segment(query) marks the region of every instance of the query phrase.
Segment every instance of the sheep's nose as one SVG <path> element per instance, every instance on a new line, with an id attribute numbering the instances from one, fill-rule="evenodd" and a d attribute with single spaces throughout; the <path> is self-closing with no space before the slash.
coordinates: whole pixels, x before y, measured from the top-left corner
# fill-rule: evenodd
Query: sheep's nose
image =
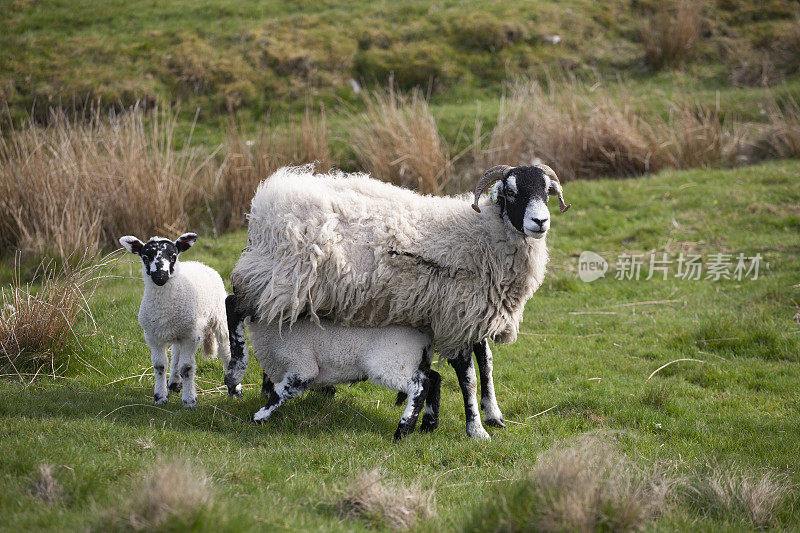
<path id="1" fill-rule="evenodd" d="M 544 227 L 544 224 L 550 219 L 548 218 L 541 219 L 535 218 L 530 219 L 535 223 L 539 225 L 539 227 Z"/>

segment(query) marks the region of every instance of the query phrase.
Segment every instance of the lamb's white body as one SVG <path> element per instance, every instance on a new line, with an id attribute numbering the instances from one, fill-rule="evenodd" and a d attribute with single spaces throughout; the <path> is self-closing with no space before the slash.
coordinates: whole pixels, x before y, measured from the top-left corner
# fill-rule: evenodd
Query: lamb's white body
<path id="1" fill-rule="evenodd" d="M 226 371 L 230 356 L 225 307 L 226 290 L 219 273 L 200 262 L 177 262 L 174 272 L 164 286 L 157 286 L 147 274 L 143 275 L 145 289 L 138 317 L 147 344 L 151 351 L 151 356 L 155 376 L 154 403 L 166 403 L 168 394 L 166 372 L 168 347 L 172 346 L 169 382 L 169 389 L 175 391 L 182 390 L 183 406 L 192 407 L 197 404 L 196 388 L 194 383 L 196 370 L 195 354 L 202 343 L 205 354 L 210 356 L 216 351 Z"/>
<path id="2" fill-rule="evenodd" d="M 412 430 L 431 386 L 435 387 L 436 408 L 430 403 L 423 422 L 423 429 L 433 429 L 428 427 L 438 416 L 438 401 L 438 373 L 430 369 L 432 349 L 430 337 L 415 328 L 400 326 L 389 326 L 378 328 L 343 327 L 323 319 L 319 325 L 306 318 L 301 318 L 289 328 L 261 321 L 251 322 L 250 328 L 253 351 L 265 374 L 275 386 L 266 405 L 253 416 L 255 421 L 265 421 L 284 401 L 301 393 L 308 388 L 318 388 L 339 384 L 366 380 L 408 395 L 408 402 L 394 438 L 399 438 Z"/>

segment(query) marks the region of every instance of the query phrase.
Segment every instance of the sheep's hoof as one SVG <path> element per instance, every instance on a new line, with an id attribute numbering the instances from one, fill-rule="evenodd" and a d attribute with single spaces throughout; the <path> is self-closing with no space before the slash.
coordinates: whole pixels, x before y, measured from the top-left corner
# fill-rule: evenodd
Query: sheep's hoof
<path id="1" fill-rule="evenodd" d="M 170 383 L 168 386 L 169 390 L 175 393 L 181 392 L 182 388 L 182 383 L 180 382 L 173 382 L 175 383 Z"/>
<path id="2" fill-rule="evenodd" d="M 502 418 L 498 419 L 494 418 L 492 418 L 484 420 L 484 424 L 487 426 L 502 428 L 503 428 L 507 427 Z"/>
<path id="3" fill-rule="evenodd" d="M 482 426 L 467 428 L 467 435 L 472 438 L 478 440 L 487 441 L 491 441 L 491 437 Z"/>
<path id="4" fill-rule="evenodd" d="M 193 400 L 183 400 L 182 403 L 183 407 L 189 409 L 197 407 L 198 403 L 196 399 L 191 399 Z"/>
<path id="5" fill-rule="evenodd" d="M 242 388 L 241 383 L 237 383 L 230 373 L 224 377 L 224 382 L 228 389 L 229 396 L 236 397 L 242 397 Z"/>
<path id="6" fill-rule="evenodd" d="M 156 394 L 155 396 L 154 394 L 154 405 L 160 405 L 165 404 L 169 401 L 167 396 L 160 396 Z"/>
<path id="7" fill-rule="evenodd" d="M 336 392 L 336 388 L 333 386 L 327 386 L 316 389 L 316 391 L 320 394 L 326 396 L 334 396 Z"/>

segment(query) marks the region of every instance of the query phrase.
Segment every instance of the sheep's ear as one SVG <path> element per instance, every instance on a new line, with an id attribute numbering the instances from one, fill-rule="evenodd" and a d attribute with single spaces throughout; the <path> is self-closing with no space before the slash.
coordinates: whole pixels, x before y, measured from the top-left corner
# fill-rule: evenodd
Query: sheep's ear
<path id="1" fill-rule="evenodd" d="M 185 233 L 178 238 L 174 243 L 177 248 L 179 252 L 183 252 L 187 250 L 195 243 L 198 238 L 198 235 L 194 233 Z"/>
<path id="2" fill-rule="evenodd" d="M 488 193 L 490 200 L 494 203 L 498 203 L 498 198 L 504 195 L 504 184 L 502 181 L 498 181 L 489 188 Z"/>
<path id="3" fill-rule="evenodd" d="M 119 239 L 119 241 L 121 244 L 128 252 L 139 255 L 144 245 L 139 239 L 133 236 L 124 236 Z"/>

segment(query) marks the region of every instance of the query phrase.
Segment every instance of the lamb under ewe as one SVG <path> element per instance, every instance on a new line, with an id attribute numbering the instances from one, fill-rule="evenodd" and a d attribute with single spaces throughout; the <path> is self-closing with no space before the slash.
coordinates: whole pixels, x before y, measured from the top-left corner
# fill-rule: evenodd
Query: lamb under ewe
<path id="1" fill-rule="evenodd" d="M 254 197 L 249 218 L 248 244 L 231 274 L 235 294 L 226 302 L 233 360 L 225 379 L 230 391 L 237 387 L 246 371 L 243 319 L 249 316 L 267 323 L 295 322 L 301 315 L 326 317 L 346 326 L 375 327 L 396 324 L 420 328 L 431 333 L 435 345 L 455 369 L 464 397 L 467 435 L 489 440 L 478 414 L 476 378 L 471 355 L 475 349 L 483 383 L 481 403 L 489 424 L 503 425 L 491 378 L 492 363 L 487 341 L 514 343 L 526 302 L 542 283 L 548 258 L 545 237 L 551 224 L 547 204 L 550 194 L 557 195 L 562 213 L 568 209 L 557 175 L 546 165 L 515 167 L 500 165 L 487 170 L 476 186 L 473 198 L 424 196 L 360 174 L 314 174 L 311 166 L 283 168 L 261 183 Z M 482 193 L 491 186 L 490 199 L 480 200 Z"/>
<path id="2" fill-rule="evenodd" d="M 226 290 L 219 274 L 211 268 L 199 262 L 178 262 L 178 255 L 190 248 L 199 237 L 193 233 L 184 233 L 176 241 L 154 236 L 146 244 L 133 236 L 122 236 L 119 241 L 130 252 L 141 257 L 143 267 L 144 293 L 138 317 L 147 344 L 150 349 L 155 378 L 154 404 L 162 404 L 168 401 L 168 390 L 174 392 L 182 391 L 182 406 L 189 408 L 197 406 L 195 382 L 196 365 L 195 354 L 202 343 L 205 355 L 209 356 L 216 352 L 227 372 L 230 356 L 225 307 Z M 169 386 L 166 378 L 167 349 L 171 344 L 171 358 Z"/>
<path id="3" fill-rule="evenodd" d="M 261 320 L 249 324 L 254 354 L 263 369 L 266 383 L 275 383 L 265 406 L 255 413 L 253 420 L 262 423 L 286 400 L 298 396 L 310 388 L 328 388 L 334 385 L 367 380 L 408 395 L 408 403 L 394 435 L 395 441 L 413 431 L 423 404 L 427 403 L 420 430 L 431 431 L 438 425 L 440 375 L 431 368 L 432 349 L 430 337 L 415 328 L 399 326 L 389 326 L 378 328 L 364 328 L 339 326 L 322 319 L 319 325 L 308 318 L 301 318 L 288 329 Z"/>

